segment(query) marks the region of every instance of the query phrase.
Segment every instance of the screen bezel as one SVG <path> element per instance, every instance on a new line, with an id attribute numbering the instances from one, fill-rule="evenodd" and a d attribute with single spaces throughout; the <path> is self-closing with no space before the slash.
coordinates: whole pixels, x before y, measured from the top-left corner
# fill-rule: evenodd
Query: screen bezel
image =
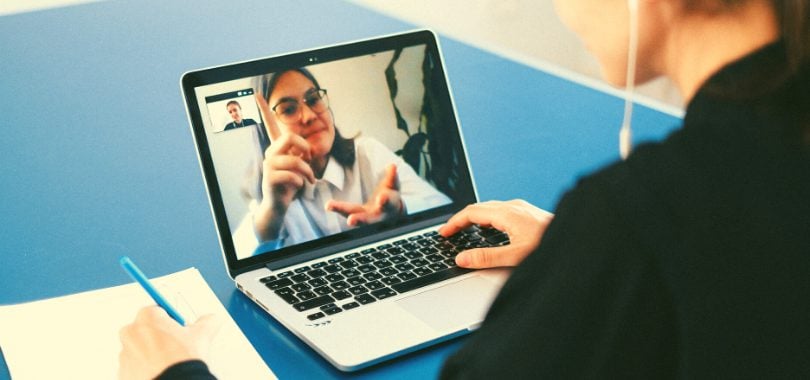
<path id="1" fill-rule="evenodd" d="M 305 253 L 319 252 L 315 255 L 325 255 L 364 244 L 372 240 L 383 240 L 403 233 L 403 227 L 410 226 L 417 228 L 430 221 L 442 220 L 477 200 L 477 196 L 449 86 L 443 60 L 435 33 L 428 29 L 336 45 L 304 51 L 187 72 L 181 77 L 181 86 L 202 171 L 223 254 L 231 277 L 276 262 L 295 262 L 294 258 L 299 256 L 309 261 L 313 254 L 301 255 Z M 434 83 L 438 101 L 446 112 L 444 122 L 454 126 L 461 151 L 459 158 L 460 189 L 456 198 L 449 204 L 398 218 L 394 221 L 386 221 L 360 227 L 333 235 L 249 257 L 237 259 L 232 235 L 205 130 L 195 88 L 216 83 L 260 75 L 286 69 L 324 63 L 424 44 L 427 50 L 437 61 L 434 67 L 438 76 L 443 79 Z"/>

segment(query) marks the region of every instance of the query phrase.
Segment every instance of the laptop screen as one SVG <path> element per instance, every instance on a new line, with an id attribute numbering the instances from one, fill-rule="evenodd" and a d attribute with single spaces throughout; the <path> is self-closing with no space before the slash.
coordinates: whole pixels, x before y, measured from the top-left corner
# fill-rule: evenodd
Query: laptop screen
<path id="1" fill-rule="evenodd" d="M 336 244 L 350 242 L 457 211 L 476 199 L 438 48 L 433 33 L 421 31 L 192 72 L 183 77 L 183 87 L 206 183 L 223 249 L 229 264 L 262 262 Z"/>

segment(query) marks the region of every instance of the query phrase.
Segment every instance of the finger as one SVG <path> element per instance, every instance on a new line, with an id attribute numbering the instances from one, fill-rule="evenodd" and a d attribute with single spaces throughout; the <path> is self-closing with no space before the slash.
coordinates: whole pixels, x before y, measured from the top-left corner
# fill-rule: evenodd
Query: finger
<path id="1" fill-rule="evenodd" d="M 171 317 L 165 311 L 165 310 L 160 307 L 156 305 L 152 305 L 141 308 L 138 312 L 135 319 L 135 323 L 151 323 L 164 320 Z"/>
<path id="2" fill-rule="evenodd" d="M 284 133 L 279 138 L 279 139 L 269 146 L 265 152 L 265 157 L 286 154 L 299 157 L 307 162 L 311 161 L 311 153 L 310 144 L 302 137 L 296 134 L 288 133 Z"/>
<path id="3" fill-rule="evenodd" d="M 505 202 L 497 201 L 490 201 L 483 203 L 470 205 L 452 217 L 448 221 L 439 231 L 445 237 L 450 236 L 472 225 L 477 225 L 485 227 L 491 227 L 504 232 L 508 232 L 508 223 L 511 220 L 508 213 L 511 210 Z"/>
<path id="4" fill-rule="evenodd" d="M 362 224 L 369 224 L 379 219 L 379 214 L 374 214 L 366 212 L 361 212 L 357 213 L 354 213 L 348 216 L 347 221 L 348 225 L 353 227 Z"/>
<path id="5" fill-rule="evenodd" d="M 132 323 L 119 329 L 119 340 L 123 343 L 129 341 L 130 333 L 130 332 L 133 327 Z"/>
<path id="6" fill-rule="evenodd" d="M 276 141 L 280 137 L 281 133 L 280 129 L 275 122 L 274 116 L 268 104 L 260 90 L 254 94 L 257 104 L 259 108 L 263 118 L 265 122 L 265 127 L 266 131 L 270 137 L 271 141 Z"/>
<path id="7" fill-rule="evenodd" d="M 469 205 L 451 217 L 438 231 L 442 236 L 447 237 L 451 236 L 460 231 L 470 227 L 473 223 L 470 218 L 470 214 L 476 212 L 475 210 L 481 207 L 481 204 L 476 204 L 472 205 Z"/>
<path id="8" fill-rule="evenodd" d="M 286 155 L 277 155 L 269 158 L 268 162 L 269 164 L 269 172 L 278 171 L 288 171 L 293 172 L 301 176 L 301 177 L 314 184 L 316 180 L 314 172 L 309 164 L 302 159 L 298 157 Z"/>
<path id="9" fill-rule="evenodd" d="M 456 264 L 460 267 L 476 269 L 510 266 L 516 266 L 522 258 L 522 255 L 514 253 L 519 250 L 512 246 L 502 246 L 504 247 L 484 248 L 477 248 L 463 251 L 456 256 Z"/>
<path id="10" fill-rule="evenodd" d="M 379 193 L 374 202 L 372 212 L 380 213 L 385 212 L 402 213 L 404 207 L 398 190 L 387 189 Z"/>
<path id="11" fill-rule="evenodd" d="M 272 171 L 267 177 L 268 182 L 273 190 L 275 194 L 280 194 L 285 192 L 287 187 L 292 188 L 296 190 L 304 187 L 305 179 L 299 174 L 289 171 Z M 281 191 L 281 193 L 276 192 Z"/>
<path id="12" fill-rule="evenodd" d="M 352 214 L 356 213 L 365 212 L 363 205 L 355 203 L 331 200 L 326 203 L 325 208 L 328 211 L 336 212 L 346 217 Z"/>
<path id="13" fill-rule="evenodd" d="M 311 146 L 308 141 L 301 136 L 297 134 L 290 133 L 289 135 L 292 146 L 288 149 L 289 154 L 297 156 L 301 158 L 307 162 L 311 162 Z"/>
<path id="14" fill-rule="evenodd" d="M 397 168 L 395 164 L 390 164 L 386 169 L 385 174 L 383 178 L 380 182 L 378 189 L 382 189 L 384 188 L 389 189 L 398 190 L 399 186 L 398 181 Z"/>

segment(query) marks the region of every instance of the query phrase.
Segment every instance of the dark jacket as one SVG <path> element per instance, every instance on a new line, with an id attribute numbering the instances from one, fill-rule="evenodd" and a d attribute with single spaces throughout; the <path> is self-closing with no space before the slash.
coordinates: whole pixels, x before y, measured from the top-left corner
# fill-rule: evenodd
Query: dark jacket
<path id="1" fill-rule="evenodd" d="M 688 106 L 683 127 L 662 142 L 640 146 L 625 162 L 617 163 L 582 180 L 561 201 L 540 246 L 514 272 L 493 305 L 483 325 L 460 350 L 446 362 L 442 378 L 810 378 L 810 157 L 808 139 L 810 100 L 810 67 L 785 81 L 779 81 L 785 63 L 782 43 L 768 46 L 720 70 L 699 91 Z"/>

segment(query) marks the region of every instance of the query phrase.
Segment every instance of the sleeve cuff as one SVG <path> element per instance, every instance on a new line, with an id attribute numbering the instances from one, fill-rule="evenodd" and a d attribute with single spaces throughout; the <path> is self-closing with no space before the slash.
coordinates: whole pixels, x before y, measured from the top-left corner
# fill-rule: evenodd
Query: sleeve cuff
<path id="1" fill-rule="evenodd" d="M 216 378 L 209 370 L 205 362 L 198 360 L 190 360 L 174 364 L 169 367 L 156 377 L 156 380 L 216 380 Z"/>
<path id="2" fill-rule="evenodd" d="M 278 250 L 284 246 L 284 238 L 277 239 L 263 242 L 261 242 L 253 252 L 254 256 L 271 251 Z"/>

